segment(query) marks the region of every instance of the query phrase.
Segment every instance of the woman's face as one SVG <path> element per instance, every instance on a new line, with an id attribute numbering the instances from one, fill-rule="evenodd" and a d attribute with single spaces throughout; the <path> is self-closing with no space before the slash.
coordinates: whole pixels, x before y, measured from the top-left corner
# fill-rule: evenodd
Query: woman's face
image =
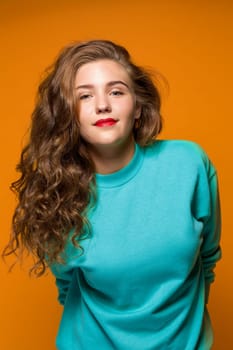
<path id="1" fill-rule="evenodd" d="M 100 60 L 85 64 L 81 66 L 76 75 L 75 81 L 75 85 L 77 100 L 77 108 L 80 125 L 80 132 L 82 137 L 90 146 L 95 148 L 121 144 L 129 142 L 133 140 L 133 128 L 135 120 L 139 118 L 140 114 L 140 108 L 136 108 L 136 98 L 132 86 L 131 80 L 125 68 L 120 64 L 112 60 L 106 59 Z"/>

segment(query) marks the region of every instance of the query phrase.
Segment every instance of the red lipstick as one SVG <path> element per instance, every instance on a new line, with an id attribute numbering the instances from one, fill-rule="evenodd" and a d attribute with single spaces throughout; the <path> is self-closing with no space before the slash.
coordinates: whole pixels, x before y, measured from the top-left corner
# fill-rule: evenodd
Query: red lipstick
<path id="1" fill-rule="evenodd" d="M 95 124 L 93 125 L 100 127 L 112 126 L 112 125 L 116 124 L 117 121 L 115 119 L 109 118 L 105 118 L 107 119 L 101 119 L 97 120 Z"/>

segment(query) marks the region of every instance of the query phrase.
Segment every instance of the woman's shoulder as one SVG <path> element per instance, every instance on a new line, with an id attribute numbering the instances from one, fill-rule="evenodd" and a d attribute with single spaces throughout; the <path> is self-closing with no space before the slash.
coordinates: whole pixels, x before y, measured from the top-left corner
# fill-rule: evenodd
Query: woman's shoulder
<path id="1" fill-rule="evenodd" d="M 166 152 L 178 154 L 182 154 L 195 155 L 205 157 L 207 156 L 206 153 L 202 147 L 197 143 L 193 141 L 188 140 L 168 139 L 167 140 L 163 139 L 158 139 L 153 142 L 149 147 L 149 149 L 150 147 L 152 152 L 157 152 L 158 150 L 162 152 Z"/>
<path id="2" fill-rule="evenodd" d="M 149 147 L 147 152 L 152 155 L 152 154 L 156 155 L 157 154 L 161 160 L 163 159 L 168 162 L 173 163 L 185 165 L 191 164 L 199 167 L 204 167 L 207 171 L 210 174 L 215 172 L 214 167 L 209 158 L 206 152 L 202 146 L 196 142 L 188 140 L 168 139 L 170 140 L 160 139 L 153 142 Z"/>

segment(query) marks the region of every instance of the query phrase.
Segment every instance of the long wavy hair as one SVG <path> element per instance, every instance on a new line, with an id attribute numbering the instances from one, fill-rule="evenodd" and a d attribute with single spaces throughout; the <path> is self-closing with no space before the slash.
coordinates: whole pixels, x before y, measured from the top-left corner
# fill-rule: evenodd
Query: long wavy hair
<path id="1" fill-rule="evenodd" d="M 43 274 L 50 263 L 63 261 L 61 257 L 64 250 L 69 233 L 72 232 L 71 241 L 77 248 L 81 248 L 81 241 L 84 235 L 84 227 L 90 227 L 85 212 L 91 198 L 95 198 L 95 168 L 85 143 L 80 136 L 79 119 L 77 113 L 77 104 L 74 89 L 74 82 L 76 74 L 80 67 L 87 63 L 102 59 L 108 59 L 116 61 L 126 69 L 132 81 L 137 103 L 141 108 L 141 115 L 138 123 L 133 130 L 135 141 L 142 146 L 149 144 L 160 133 L 162 126 L 162 119 L 160 113 L 161 98 L 158 89 L 147 71 L 133 63 L 127 50 L 123 47 L 107 40 L 93 40 L 85 42 L 77 42 L 64 48 L 60 53 L 52 66 L 46 71 L 46 75 L 39 87 L 35 106 L 32 116 L 29 141 L 22 151 L 17 169 L 21 174 L 19 179 L 11 184 L 11 189 L 17 194 L 18 202 L 12 221 L 12 233 L 8 244 L 3 253 L 3 257 L 14 253 L 20 260 L 26 250 L 34 257 L 34 263 L 30 271 L 39 276 Z"/>

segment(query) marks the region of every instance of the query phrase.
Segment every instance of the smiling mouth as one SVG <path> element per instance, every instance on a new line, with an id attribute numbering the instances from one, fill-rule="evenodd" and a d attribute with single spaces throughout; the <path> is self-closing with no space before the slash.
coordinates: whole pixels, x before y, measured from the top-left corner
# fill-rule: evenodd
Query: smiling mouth
<path id="1" fill-rule="evenodd" d="M 107 118 L 105 119 L 100 119 L 97 121 L 96 122 L 94 125 L 98 127 L 102 127 L 111 126 L 117 123 L 117 120 L 111 118 Z"/>

